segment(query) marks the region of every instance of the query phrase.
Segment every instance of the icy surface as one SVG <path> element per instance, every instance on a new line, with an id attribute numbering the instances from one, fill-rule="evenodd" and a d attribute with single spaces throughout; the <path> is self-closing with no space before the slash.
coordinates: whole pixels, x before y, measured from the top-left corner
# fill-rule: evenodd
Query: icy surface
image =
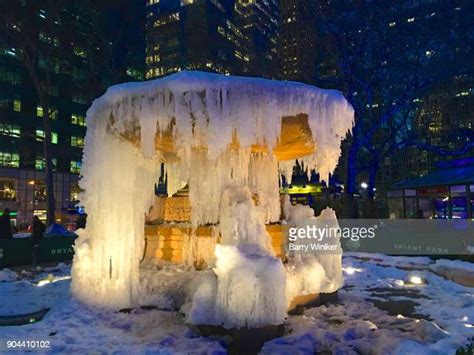
<path id="1" fill-rule="evenodd" d="M 281 261 L 274 256 L 264 224 L 278 221 L 280 217 L 279 168 L 288 178 L 290 162 L 278 162 L 272 152 L 279 142 L 283 117 L 306 114 L 316 152 L 302 159 L 308 169 L 316 169 L 325 179 L 334 169 L 340 156 L 340 142 L 353 124 L 353 110 L 340 92 L 320 89 L 303 84 L 251 78 L 233 77 L 197 72 L 182 72 L 158 80 L 118 85 L 108 89 L 105 95 L 95 101 L 87 113 L 87 131 L 80 187 L 85 190 L 80 199 L 89 215 L 86 229 L 80 232 L 76 242 L 72 278 L 72 292 L 82 301 L 109 307 L 126 307 L 137 303 L 143 294 L 140 282 L 139 265 L 143 252 L 145 216 L 154 199 L 154 187 L 160 164 L 165 163 L 168 191 L 170 197 L 188 183 L 192 227 L 219 223 L 223 247 L 216 247 L 216 301 L 223 309 L 216 318 L 227 325 L 232 317 L 237 325 L 263 325 L 265 316 L 269 325 L 282 320 L 282 307 L 286 284 Z M 231 295 L 246 281 L 252 280 L 256 294 L 249 295 L 238 317 Z M 193 258 L 200 253 L 191 235 L 186 242 L 186 259 Z M 170 151 L 156 151 L 156 138 L 169 139 L 166 144 L 172 145 L 173 159 L 168 159 Z M 331 264 L 318 260 L 329 279 Z M 252 258 L 248 251 L 259 249 L 260 258 Z M 262 264 L 274 271 L 274 275 L 263 274 Z M 203 298 L 210 287 L 195 295 L 197 300 Z M 226 249 L 233 258 L 218 254 Z M 261 152 L 252 151 L 253 146 L 261 146 Z M 327 280 L 320 280 L 318 288 L 327 284 Z"/>

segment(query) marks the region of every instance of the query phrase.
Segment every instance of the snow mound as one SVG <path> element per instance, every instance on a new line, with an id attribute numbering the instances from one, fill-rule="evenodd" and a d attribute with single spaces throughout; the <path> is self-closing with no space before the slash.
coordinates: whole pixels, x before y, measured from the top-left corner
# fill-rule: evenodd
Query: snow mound
<path id="1" fill-rule="evenodd" d="M 0 282 L 9 282 L 17 280 L 18 276 L 17 273 L 9 269 L 2 269 L 4 270 L 0 270 Z"/>

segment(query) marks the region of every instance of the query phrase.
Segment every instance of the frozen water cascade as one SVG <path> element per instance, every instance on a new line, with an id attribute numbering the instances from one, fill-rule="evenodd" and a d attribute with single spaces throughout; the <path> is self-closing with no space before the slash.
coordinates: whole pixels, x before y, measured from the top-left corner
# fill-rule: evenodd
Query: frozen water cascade
<path id="1" fill-rule="evenodd" d="M 338 289 L 340 274 L 340 256 L 333 256 L 333 261 L 313 260 L 313 266 L 306 270 L 295 264 L 291 275 L 274 253 L 264 224 L 280 221 L 279 172 L 291 179 L 291 169 L 294 159 L 301 158 L 308 169 L 315 169 L 325 178 L 335 169 L 340 153 L 340 142 L 353 124 L 353 111 L 341 93 L 292 82 L 280 82 L 261 79 L 225 76 L 198 72 L 181 72 L 164 78 L 147 82 L 122 84 L 109 88 L 105 94 L 94 102 L 87 114 L 87 131 L 80 187 L 84 189 L 81 200 L 89 215 L 87 226 L 76 242 L 72 274 L 72 292 L 84 302 L 110 307 L 128 307 L 138 302 L 140 293 L 139 264 L 143 254 L 145 216 L 154 198 L 154 184 L 157 180 L 161 163 L 165 163 L 169 196 L 188 184 L 192 226 L 217 225 L 220 233 L 220 244 L 214 245 L 215 266 L 189 298 L 186 313 L 189 322 L 225 325 L 226 327 L 257 326 L 282 323 L 291 293 Z M 282 139 L 282 131 L 286 117 L 296 117 L 306 122 L 305 141 L 292 151 L 284 146 L 299 143 Z M 319 268 L 314 280 L 308 275 Z M 296 278 L 303 272 L 307 273 L 305 278 Z"/>

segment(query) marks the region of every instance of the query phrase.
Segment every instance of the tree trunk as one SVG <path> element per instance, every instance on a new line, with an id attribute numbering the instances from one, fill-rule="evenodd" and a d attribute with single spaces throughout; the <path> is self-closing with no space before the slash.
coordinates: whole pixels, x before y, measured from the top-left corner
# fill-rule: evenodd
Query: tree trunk
<path id="1" fill-rule="evenodd" d="M 50 117 L 48 97 L 48 88 L 50 87 L 49 74 L 47 72 L 47 78 L 44 84 L 41 81 L 35 65 L 36 65 L 35 60 L 25 56 L 22 60 L 27 68 L 36 90 L 40 104 L 43 110 L 43 129 L 44 133 L 43 146 L 43 150 L 45 165 L 45 179 L 47 199 L 47 225 L 50 225 L 55 222 L 55 202 L 54 183 L 53 168 L 51 152 L 51 136 Z"/>
<path id="2" fill-rule="evenodd" d="M 47 225 L 55 224 L 55 200 L 54 185 L 53 164 L 51 152 L 51 134 L 50 119 L 49 110 L 46 105 L 42 105 L 44 114 L 43 117 L 44 139 L 43 143 L 43 147 L 45 163 L 45 174 L 47 198 Z"/>
<path id="3" fill-rule="evenodd" d="M 378 168 L 378 163 L 376 162 L 370 166 L 369 171 L 368 182 L 367 193 L 366 210 L 368 219 L 369 218 L 377 218 L 378 216 L 377 210 L 374 198 L 375 196 L 375 187 L 376 179 Z"/>
<path id="4" fill-rule="evenodd" d="M 356 161 L 357 149 L 353 144 L 347 156 L 346 164 L 345 183 L 345 187 L 343 199 L 343 218 L 353 219 L 358 217 L 358 213 L 357 202 L 354 197 L 354 195 L 357 191 L 356 186 L 356 180 L 357 174 Z"/>

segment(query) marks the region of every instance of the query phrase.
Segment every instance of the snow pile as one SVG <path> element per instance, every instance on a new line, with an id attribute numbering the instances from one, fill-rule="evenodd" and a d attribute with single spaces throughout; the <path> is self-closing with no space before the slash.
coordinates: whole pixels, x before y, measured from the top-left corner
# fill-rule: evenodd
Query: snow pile
<path id="1" fill-rule="evenodd" d="M 16 280 L 18 276 L 17 273 L 9 269 L 2 269 L 4 270 L 0 270 L 0 282 L 13 281 L 15 281 Z"/>
<path id="2" fill-rule="evenodd" d="M 336 166 L 340 153 L 340 141 L 353 124 L 353 110 L 340 92 L 320 89 L 308 85 L 251 78 L 232 77 L 196 72 L 181 72 L 162 79 L 141 83 L 122 84 L 109 88 L 105 95 L 95 101 L 87 113 L 87 131 L 80 187 L 85 190 L 81 200 L 89 215 L 86 230 L 80 231 L 75 250 L 72 289 L 74 294 L 83 301 L 111 307 L 128 307 L 139 299 L 140 289 L 138 266 L 143 253 L 144 233 L 144 217 L 152 203 L 159 164 L 165 162 L 169 196 L 188 184 L 193 229 L 201 225 L 220 223 L 223 246 L 216 248 L 215 285 L 200 291 L 206 295 L 215 290 L 216 304 L 226 309 L 218 309 L 217 321 L 227 323 L 232 317 L 237 326 L 281 322 L 286 284 L 281 261 L 274 256 L 264 224 L 278 221 L 280 217 L 278 160 L 271 152 L 279 143 L 283 117 L 306 114 L 312 135 L 310 144 L 317 144 L 316 152 L 302 159 L 308 169 L 316 169 L 325 178 Z M 194 243 L 190 239 L 186 244 L 191 258 L 196 255 Z M 331 266 L 318 259 L 329 279 Z M 279 164 L 288 176 L 290 161 Z M 239 302 L 244 306 L 238 315 L 235 307 Z M 237 292 L 240 298 L 232 299 L 231 292 Z M 248 293 L 241 292 L 244 286 Z"/>

